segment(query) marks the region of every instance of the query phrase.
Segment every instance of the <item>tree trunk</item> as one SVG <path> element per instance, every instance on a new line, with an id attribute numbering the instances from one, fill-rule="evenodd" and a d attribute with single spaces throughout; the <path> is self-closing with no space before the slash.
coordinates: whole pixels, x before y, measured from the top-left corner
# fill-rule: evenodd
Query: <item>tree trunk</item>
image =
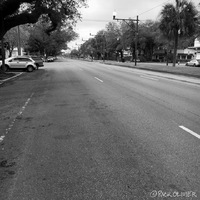
<path id="1" fill-rule="evenodd" d="M 0 73 L 4 73 L 4 71 L 3 70 L 4 70 L 4 66 L 5 66 L 5 49 L 4 49 L 4 41 L 3 38 L 1 39 L 2 69 L 0 69 Z M 3 69 L 3 70 L 2 69 Z"/>
<path id="2" fill-rule="evenodd" d="M 123 50 L 120 51 L 121 61 L 124 62 Z"/>
<path id="3" fill-rule="evenodd" d="M 4 38 L 3 38 L 5 34 L 4 25 L 4 21 L 2 7 L 0 10 L 0 34 L 1 46 L 2 60 L 2 69 L 4 69 L 5 65 L 5 55 L 4 42 Z M 0 73 L 5 73 L 1 70 L 0 68 Z"/>
<path id="4" fill-rule="evenodd" d="M 174 47 L 173 60 L 173 65 L 175 68 L 176 64 L 177 53 L 178 43 L 178 29 L 175 34 L 174 43 Z"/>

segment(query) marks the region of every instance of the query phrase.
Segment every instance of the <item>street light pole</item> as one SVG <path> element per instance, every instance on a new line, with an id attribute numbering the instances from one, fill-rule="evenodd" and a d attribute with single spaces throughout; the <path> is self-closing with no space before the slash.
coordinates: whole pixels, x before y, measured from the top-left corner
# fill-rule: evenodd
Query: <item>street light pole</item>
<path id="1" fill-rule="evenodd" d="M 135 39 L 135 67 L 137 65 L 137 61 L 138 53 L 137 49 L 138 37 L 138 26 L 139 20 L 138 15 L 136 19 L 128 19 L 120 18 L 116 18 L 116 13 L 114 10 L 113 15 L 113 20 L 115 20 L 119 21 L 120 20 L 125 22 L 132 28 L 128 22 L 126 21 L 135 21 L 136 23 Z"/>
<path id="2" fill-rule="evenodd" d="M 137 15 L 136 23 L 136 27 L 135 40 L 135 67 L 137 64 L 138 52 L 137 48 L 138 38 L 138 22 L 139 20 Z"/>

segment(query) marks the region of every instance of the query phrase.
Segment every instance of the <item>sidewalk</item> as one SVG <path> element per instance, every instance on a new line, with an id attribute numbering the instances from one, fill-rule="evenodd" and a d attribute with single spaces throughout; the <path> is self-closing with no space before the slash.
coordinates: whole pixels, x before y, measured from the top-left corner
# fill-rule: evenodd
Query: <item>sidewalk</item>
<path id="1" fill-rule="evenodd" d="M 171 62 L 167 67 L 166 63 L 137 63 L 137 65 L 136 67 L 134 62 L 125 62 L 125 63 L 114 61 L 104 61 L 106 62 L 100 61 L 100 63 L 101 63 L 126 67 L 139 69 L 153 71 L 157 72 L 168 73 L 176 75 L 181 75 L 191 77 L 200 78 L 200 67 L 195 67 L 185 66 L 185 64 L 180 64 L 179 66 L 177 63 L 175 67 L 173 67 Z"/>

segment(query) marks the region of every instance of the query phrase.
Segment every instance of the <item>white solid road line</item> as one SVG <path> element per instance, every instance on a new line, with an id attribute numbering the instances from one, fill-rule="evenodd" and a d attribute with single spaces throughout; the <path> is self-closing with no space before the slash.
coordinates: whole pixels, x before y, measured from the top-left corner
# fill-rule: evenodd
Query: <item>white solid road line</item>
<path id="1" fill-rule="evenodd" d="M 199 139 L 200 139 L 200 135 L 187 128 L 183 126 L 179 126 L 180 128 L 187 132 L 191 134 Z"/>
<path id="2" fill-rule="evenodd" d="M 2 80 L 0 81 L 3 82 L 4 82 L 17 77 L 21 75 L 22 74 L 24 73 L 22 72 L 20 73 L 15 75 L 15 76 Z"/>
<path id="3" fill-rule="evenodd" d="M 152 80 L 157 81 L 159 80 L 154 78 L 147 76 L 142 75 L 139 77 L 148 79 Z"/>
<path id="4" fill-rule="evenodd" d="M 104 82 L 102 80 L 96 77 L 93 77 L 96 79 L 101 82 Z"/>

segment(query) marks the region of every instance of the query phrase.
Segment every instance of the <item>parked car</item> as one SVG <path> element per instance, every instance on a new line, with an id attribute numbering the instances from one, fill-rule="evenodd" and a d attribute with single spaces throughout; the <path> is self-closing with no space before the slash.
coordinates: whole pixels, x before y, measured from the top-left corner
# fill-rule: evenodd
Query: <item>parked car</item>
<path id="1" fill-rule="evenodd" d="M 2 62 L 0 62 L 0 66 L 2 70 L 7 71 L 9 71 L 9 69 L 25 69 L 29 72 L 31 72 L 38 68 L 37 67 L 35 62 L 32 58 L 25 56 L 26 57 L 22 56 L 17 56 L 19 57 L 12 57 L 5 59 L 5 65 L 3 69 Z"/>
<path id="2" fill-rule="evenodd" d="M 49 55 L 46 59 L 46 62 L 54 62 L 56 59 L 56 57 L 50 56 Z"/>
<path id="3" fill-rule="evenodd" d="M 193 59 L 186 63 L 186 66 L 195 66 L 193 67 L 197 66 L 200 66 L 200 60 L 194 59 Z"/>
<path id="4" fill-rule="evenodd" d="M 43 67 L 44 66 L 43 61 L 43 59 L 39 56 L 28 56 L 34 60 L 38 70 L 39 67 Z"/>

